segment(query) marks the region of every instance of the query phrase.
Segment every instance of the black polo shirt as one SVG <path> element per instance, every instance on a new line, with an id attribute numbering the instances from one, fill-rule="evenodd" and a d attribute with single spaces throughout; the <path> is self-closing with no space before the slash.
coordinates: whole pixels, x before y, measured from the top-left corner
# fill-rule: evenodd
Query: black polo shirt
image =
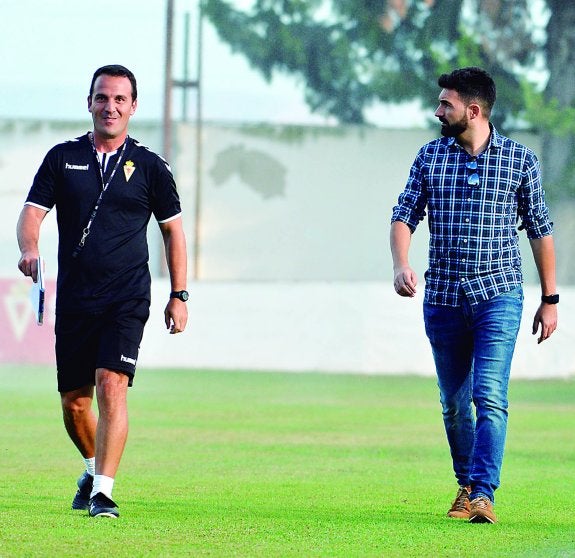
<path id="1" fill-rule="evenodd" d="M 59 236 L 57 294 L 56 313 L 98 311 L 115 302 L 138 298 L 150 300 L 150 287 L 151 281 L 148 264 L 147 226 L 152 213 L 160 224 L 179 217 L 181 212 L 179 197 L 171 170 L 163 159 L 128 136 L 124 154 L 119 150 L 109 158 L 104 176 L 104 184 L 108 180 L 120 156 L 120 161 L 106 190 L 83 247 L 76 257 L 72 257 L 102 189 L 99 163 L 87 134 L 56 146 L 48 152 L 33 181 L 26 203 L 47 210 L 56 207 Z"/>

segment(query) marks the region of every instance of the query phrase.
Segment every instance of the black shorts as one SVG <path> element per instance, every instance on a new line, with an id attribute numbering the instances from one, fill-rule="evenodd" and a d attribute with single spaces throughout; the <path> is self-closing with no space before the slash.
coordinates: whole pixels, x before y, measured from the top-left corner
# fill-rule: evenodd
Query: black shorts
<path id="1" fill-rule="evenodd" d="M 105 368 L 125 374 L 129 377 L 129 386 L 133 383 L 138 355 L 145 324 L 149 316 L 150 301 L 139 299 L 116 303 L 102 311 L 77 314 L 57 314 L 55 325 L 58 392 L 67 392 L 89 385 L 95 385 L 95 372 L 97 368 Z"/>

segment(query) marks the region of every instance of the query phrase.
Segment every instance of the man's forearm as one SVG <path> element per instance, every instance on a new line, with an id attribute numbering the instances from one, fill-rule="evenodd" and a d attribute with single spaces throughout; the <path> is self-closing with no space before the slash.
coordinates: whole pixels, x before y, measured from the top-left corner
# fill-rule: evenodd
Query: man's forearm
<path id="1" fill-rule="evenodd" d="M 171 227 L 169 231 L 164 231 L 164 242 L 166 255 L 166 259 L 172 290 L 174 291 L 185 290 L 187 282 L 187 254 L 185 236 L 183 230 L 179 227 Z"/>
<path id="2" fill-rule="evenodd" d="M 540 238 L 529 240 L 539 276 L 541 285 L 542 295 L 550 295 L 556 293 L 556 278 L 555 255 L 554 242 L 553 237 L 551 235 Z"/>
<path id="3" fill-rule="evenodd" d="M 409 265 L 408 257 L 411 240 L 411 231 L 407 225 L 400 221 L 396 221 L 391 224 L 390 239 L 390 243 L 394 269 L 399 269 Z"/>
<path id="4" fill-rule="evenodd" d="M 45 212 L 27 204 L 22 210 L 17 224 L 17 228 L 16 232 L 18 245 L 20 250 L 23 255 L 27 253 L 38 253 L 38 248 L 40 228 Z"/>

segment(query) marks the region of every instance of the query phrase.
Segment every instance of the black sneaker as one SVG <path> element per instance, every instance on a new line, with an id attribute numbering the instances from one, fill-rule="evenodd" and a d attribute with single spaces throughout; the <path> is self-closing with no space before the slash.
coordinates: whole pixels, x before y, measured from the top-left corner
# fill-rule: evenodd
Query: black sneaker
<path id="1" fill-rule="evenodd" d="M 90 496 L 93 485 L 93 477 L 86 470 L 77 482 L 78 489 L 72 503 L 72 509 L 77 510 L 89 510 Z"/>
<path id="2" fill-rule="evenodd" d="M 90 499 L 89 511 L 89 515 L 93 517 L 106 517 L 117 518 L 119 515 L 118 506 L 109 498 L 100 492 L 98 492 L 95 496 Z"/>

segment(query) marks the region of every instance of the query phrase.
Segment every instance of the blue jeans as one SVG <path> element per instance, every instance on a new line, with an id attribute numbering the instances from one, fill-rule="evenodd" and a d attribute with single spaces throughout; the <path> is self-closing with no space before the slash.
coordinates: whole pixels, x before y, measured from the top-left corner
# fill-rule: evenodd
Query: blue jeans
<path id="1" fill-rule="evenodd" d="M 523 308 L 523 291 L 520 286 L 486 301 L 472 305 L 465 299 L 460 307 L 438 306 L 424 303 L 424 317 L 426 332 L 431 344 L 436 368 L 445 428 L 453 462 L 453 467 L 458 483 L 462 486 L 470 485 L 472 489 L 471 498 L 483 495 L 494 501 L 494 492 L 500 483 L 500 475 L 506 435 L 508 408 L 507 394 L 511 364 Z"/>

